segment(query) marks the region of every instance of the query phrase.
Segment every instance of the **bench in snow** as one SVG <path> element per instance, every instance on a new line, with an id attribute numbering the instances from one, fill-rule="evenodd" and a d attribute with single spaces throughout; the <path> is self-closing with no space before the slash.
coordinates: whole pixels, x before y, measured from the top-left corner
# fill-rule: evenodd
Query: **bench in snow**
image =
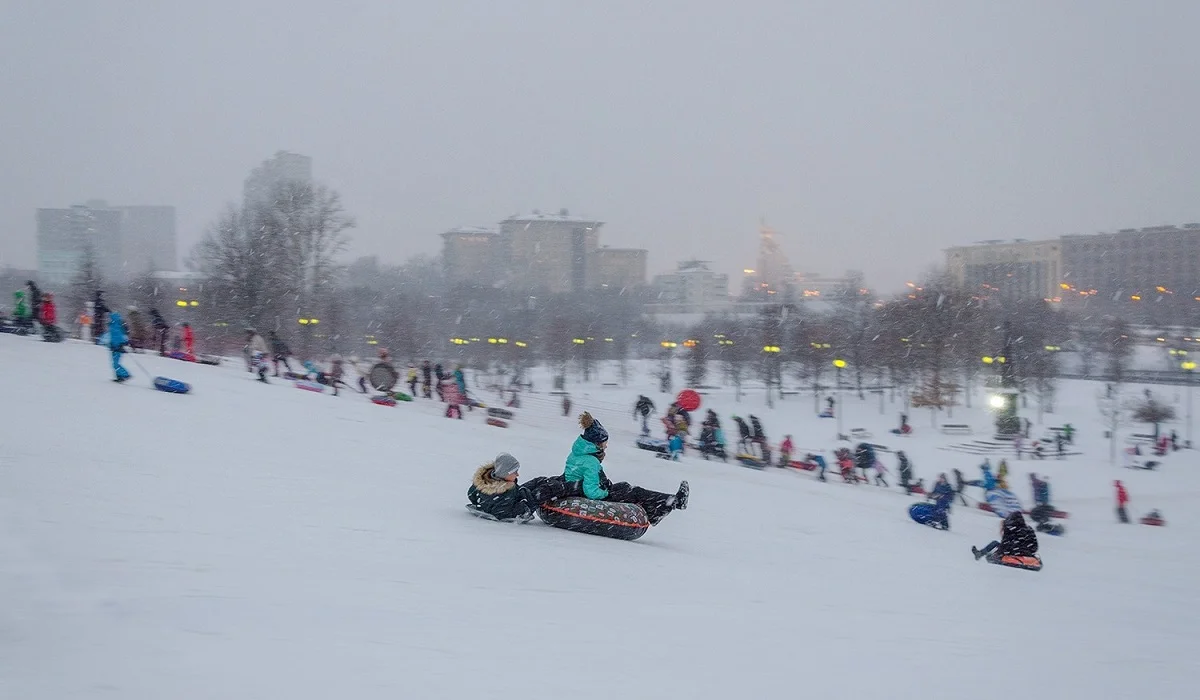
<path id="1" fill-rule="evenodd" d="M 940 431 L 944 434 L 971 434 L 972 430 L 970 426 L 966 424 L 943 424 Z"/>

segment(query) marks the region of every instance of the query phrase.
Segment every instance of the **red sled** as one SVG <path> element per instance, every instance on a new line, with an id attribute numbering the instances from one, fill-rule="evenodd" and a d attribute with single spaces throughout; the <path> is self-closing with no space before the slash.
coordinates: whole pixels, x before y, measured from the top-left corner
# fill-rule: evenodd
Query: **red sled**
<path id="1" fill-rule="evenodd" d="M 816 463 L 797 460 L 789 460 L 788 466 L 806 471 L 814 471 L 818 468 Z"/>
<path id="2" fill-rule="evenodd" d="M 490 417 L 486 419 L 487 425 L 498 427 L 507 428 L 508 426 L 508 422 L 504 420 Z"/>
<path id="3" fill-rule="evenodd" d="M 1140 519 L 1141 524 L 1155 526 L 1165 526 L 1165 520 L 1160 517 L 1157 518 L 1153 517 L 1147 516 Z"/>
<path id="4" fill-rule="evenodd" d="M 395 399 L 387 395 L 379 395 L 370 397 L 371 402 L 377 405 L 388 406 L 396 406 L 397 402 Z"/>
<path id="5" fill-rule="evenodd" d="M 910 494 L 928 495 L 927 494 L 926 490 L 920 485 L 909 484 L 908 488 Z"/>

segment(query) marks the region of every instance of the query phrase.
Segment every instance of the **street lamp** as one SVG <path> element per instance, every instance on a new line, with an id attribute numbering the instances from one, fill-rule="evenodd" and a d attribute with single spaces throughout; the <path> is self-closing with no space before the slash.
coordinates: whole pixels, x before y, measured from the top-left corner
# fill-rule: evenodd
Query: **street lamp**
<path id="1" fill-rule="evenodd" d="M 1186 360 L 1179 365 L 1188 374 L 1187 391 L 1187 419 L 1186 446 L 1190 448 L 1192 444 L 1192 393 L 1193 375 L 1197 365 L 1196 361 Z"/>
<path id="2" fill-rule="evenodd" d="M 842 405 L 841 380 L 841 371 L 847 364 L 845 360 L 840 358 L 835 358 L 832 363 L 836 371 L 835 378 L 837 402 L 836 418 L 837 422 L 837 431 L 839 438 L 843 433 L 843 417 L 844 405 Z"/>

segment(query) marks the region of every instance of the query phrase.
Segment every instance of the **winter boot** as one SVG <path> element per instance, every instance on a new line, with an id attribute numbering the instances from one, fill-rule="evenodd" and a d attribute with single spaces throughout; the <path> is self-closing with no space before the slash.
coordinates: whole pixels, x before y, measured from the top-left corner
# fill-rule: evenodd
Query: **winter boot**
<path id="1" fill-rule="evenodd" d="M 686 509 L 688 504 L 690 490 L 688 482 L 685 480 L 681 482 L 678 492 L 674 496 L 674 501 L 673 505 L 675 509 L 682 510 Z"/>
<path id="2" fill-rule="evenodd" d="M 974 556 L 977 561 L 984 555 L 977 547 L 973 546 L 971 549 Z"/>

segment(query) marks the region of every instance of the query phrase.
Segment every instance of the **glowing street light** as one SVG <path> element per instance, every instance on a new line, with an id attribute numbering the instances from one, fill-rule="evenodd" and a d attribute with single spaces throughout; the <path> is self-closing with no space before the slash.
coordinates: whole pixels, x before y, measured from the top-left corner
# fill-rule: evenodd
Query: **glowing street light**
<path id="1" fill-rule="evenodd" d="M 989 405 L 994 409 L 998 410 L 1004 408 L 1006 400 L 1003 395 L 992 395 L 989 399 Z"/>
<path id="2" fill-rule="evenodd" d="M 1192 418 L 1193 414 L 1192 409 L 1193 405 L 1192 398 L 1192 390 L 1194 371 L 1198 364 L 1192 360 L 1186 360 L 1180 363 L 1180 367 L 1187 373 L 1188 379 L 1187 406 L 1187 420 L 1186 445 L 1189 449 L 1192 445 L 1192 428 L 1193 422 Z"/>

